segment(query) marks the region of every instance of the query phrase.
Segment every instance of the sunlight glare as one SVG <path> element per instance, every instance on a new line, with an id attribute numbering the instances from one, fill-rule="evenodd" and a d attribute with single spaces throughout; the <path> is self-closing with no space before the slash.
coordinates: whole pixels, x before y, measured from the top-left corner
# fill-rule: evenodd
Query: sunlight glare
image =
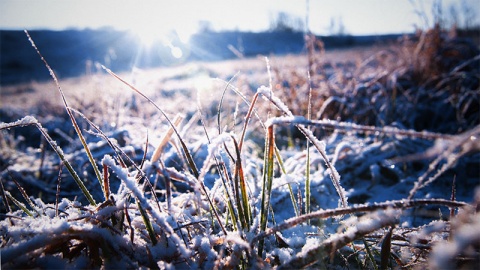
<path id="1" fill-rule="evenodd" d="M 175 27 L 175 32 L 177 33 L 178 37 L 182 43 L 187 44 L 188 44 L 192 35 L 197 32 L 197 29 L 196 28 L 191 26 L 191 25 L 186 24 L 184 25 Z"/>
<path id="2" fill-rule="evenodd" d="M 146 26 L 138 26 L 131 30 L 138 36 L 142 45 L 147 47 L 151 47 L 156 41 L 160 40 L 162 34 L 155 30 L 154 28 Z"/>
<path id="3" fill-rule="evenodd" d="M 154 46 L 161 45 L 168 47 L 170 49 L 170 53 L 175 59 L 180 59 L 186 55 L 182 48 L 184 46 L 179 46 L 173 41 L 176 39 L 185 45 L 189 43 L 190 36 L 194 33 L 194 29 L 184 28 L 178 28 L 174 30 L 164 31 L 160 31 L 154 27 L 142 25 L 138 25 L 130 30 L 138 37 L 142 47 L 150 49 L 154 47 Z M 177 36 L 175 38 L 172 34 Z"/>
<path id="4" fill-rule="evenodd" d="M 182 52 L 181 48 L 174 46 L 171 47 L 171 52 L 172 56 L 178 59 L 180 59 L 183 55 L 183 50 Z"/>

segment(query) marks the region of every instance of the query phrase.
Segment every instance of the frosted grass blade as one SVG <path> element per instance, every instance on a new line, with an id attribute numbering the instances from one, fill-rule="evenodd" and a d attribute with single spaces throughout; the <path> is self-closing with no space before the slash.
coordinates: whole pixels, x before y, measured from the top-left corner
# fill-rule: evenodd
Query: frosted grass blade
<path id="1" fill-rule="evenodd" d="M 263 177 L 263 184 L 261 205 L 260 222 L 260 231 L 264 232 L 266 229 L 268 217 L 268 211 L 270 203 L 271 190 L 272 186 L 273 178 L 274 151 L 274 137 L 273 126 L 269 126 L 267 130 L 267 138 L 265 148 L 265 161 Z M 262 258 L 264 242 L 263 239 L 261 239 L 258 246 L 258 256 Z"/>
<path id="2" fill-rule="evenodd" d="M 26 192 L 20 185 L 16 179 L 11 176 L 11 178 L 14 182 L 21 194 L 25 200 L 30 206 L 38 215 L 42 215 L 38 210 L 36 206 L 32 201 L 29 196 L 28 196 Z"/>
<path id="3" fill-rule="evenodd" d="M 19 208 L 27 214 L 28 216 L 33 217 L 33 214 L 27 209 L 25 205 L 17 200 L 7 191 L 6 191 L 5 195 Z"/>
<path id="4" fill-rule="evenodd" d="M 79 127 L 73 115 L 64 95 L 63 91 L 60 86 L 59 82 L 54 72 L 42 55 L 33 40 L 30 36 L 27 30 L 25 30 L 26 35 L 39 56 L 49 71 L 51 76 L 53 79 L 62 98 L 63 103 L 66 110 L 68 114 L 76 132 L 82 144 L 90 162 L 93 168 L 100 185 L 103 190 L 103 183 L 101 174 L 91 152 Z"/>
<path id="5" fill-rule="evenodd" d="M 56 153 L 64 164 L 76 183 L 80 188 L 82 192 L 87 199 L 91 205 L 96 206 L 96 204 L 92 196 L 79 177 L 76 172 L 66 158 L 61 149 L 56 143 L 49 135 L 47 132 L 35 118 L 31 116 L 27 116 L 17 121 L 12 123 L 0 123 L 0 130 L 9 128 L 16 127 L 31 125 L 35 125 L 45 138 L 52 148 Z"/>
<path id="6" fill-rule="evenodd" d="M 155 246 L 157 243 L 157 241 L 155 233 L 151 222 L 149 218 L 147 213 L 138 200 L 137 201 L 137 206 L 139 210 L 148 233 L 153 245 Z"/>
<path id="7" fill-rule="evenodd" d="M 176 129 L 174 124 L 163 110 L 154 102 L 139 90 L 131 84 L 127 82 L 120 77 L 109 69 L 102 65 L 102 68 L 108 73 L 126 85 L 135 92 L 142 96 L 144 98 L 156 108 L 165 118 L 176 134 L 182 147 L 183 152 L 186 157 L 189 167 L 191 170 L 194 176 L 198 179 L 199 175 L 199 173 L 191 154 L 186 145 L 181 137 L 181 136 L 177 129 Z"/>
<path id="8" fill-rule="evenodd" d="M 250 221 L 251 214 L 245 180 L 244 175 L 239 147 L 236 141 L 232 136 L 233 141 L 235 146 L 236 154 L 237 155 L 235 165 L 235 189 L 238 190 L 238 186 L 240 187 L 239 194 L 237 192 L 237 196 L 241 197 L 241 204 L 239 198 L 237 198 L 237 204 L 239 209 L 240 218 L 245 229 L 250 230 L 251 220 Z M 240 213 L 241 209 L 241 215 Z"/>

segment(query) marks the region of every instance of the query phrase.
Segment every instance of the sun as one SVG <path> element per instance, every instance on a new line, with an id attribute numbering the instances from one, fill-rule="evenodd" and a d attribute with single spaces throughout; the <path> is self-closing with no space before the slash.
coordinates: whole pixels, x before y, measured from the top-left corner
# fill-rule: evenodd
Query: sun
<path id="1" fill-rule="evenodd" d="M 161 40 L 165 35 L 165 33 L 163 33 L 157 29 L 154 28 L 147 25 L 142 25 L 144 26 L 136 26 L 131 28 L 130 30 L 139 40 L 143 47 L 148 47 L 148 48 L 152 47 L 155 42 L 161 41 Z"/>
<path id="2" fill-rule="evenodd" d="M 185 45 L 188 45 L 191 37 L 196 31 L 193 27 L 179 26 L 172 29 L 161 29 L 147 25 L 138 25 L 140 26 L 131 27 L 130 31 L 138 38 L 141 44 L 145 47 L 150 48 L 157 43 L 165 46 L 172 47 L 172 43 L 175 39 L 179 41 Z M 179 54 L 176 48 L 172 49 L 172 53 Z"/>
<path id="3" fill-rule="evenodd" d="M 191 36 L 197 31 L 192 27 L 178 26 L 173 29 L 166 29 L 162 30 L 158 28 L 152 27 L 148 25 L 142 25 L 134 27 L 130 30 L 138 39 L 141 45 L 141 49 L 145 52 L 146 51 L 151 51 L 151 49 L 155 49 L 157 46 L 169 48 L 170 53 L 173 58 L 177 59 L 181 59 L 185 58 L 188 53 L 189 44 Z"/>
<path id="4" fill-rule="evenodd" d="M 150 30 L 141 30 L 136 32 L 142 44 L 147 47 L 151 47 L 152 46 L 154 42 L 158 40 L 158 36 L 153 32 Z"/>
<path id="5" fill-rule="evenodd" d="M 182 25 L 177 25 L 174 30 L 178 36 L 178 37 L 182 43 L 183 42 L 184 44 L 188 44 L 192 35 L 196 33 L 199 30 L 194 27 L 194 26 L 188 24 L 184 24 Z"/>

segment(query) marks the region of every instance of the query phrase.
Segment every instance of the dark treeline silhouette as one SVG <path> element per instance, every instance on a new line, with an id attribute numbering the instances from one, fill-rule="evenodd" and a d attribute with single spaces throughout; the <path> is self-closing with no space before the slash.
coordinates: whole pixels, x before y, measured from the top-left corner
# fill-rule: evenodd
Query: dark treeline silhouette
<path id="1" fill-rule="evenodd" d="M 235 31 L 221 32 L 205 31 L 192 35 L 188 44 L 181 43 L 179 37 L 173 34 L 169 39 L 170 43 L 158 41 L 150 47 L 143 46 L 139 38 L 133 34 L 125 31 L 116 31 L 111 29 L 91 30 L 69 30 L 61 31 L 37 30 L 29 32 L 43 55 L 60 78 L 72 77 L 82 75 L 98 69 L 98 64 L 102 64 L 116 71 L 124 71 L 129 70 L 133 67 L 146 68 L 181 64 L 187 61 L 197 60 L 202 61 L 215 61 L 240 57 L 248 57 L 273 54 L 278 55 L 302 53 L 305 49 L 303 33 L 292 31 L 246 32 Z M 51 77 L 31 45 L 23 31 L 7 31 L 1 30 L 0 35 L 0 85 L 7 85 L 23 82 L 47 80 Z M 343 35 L 321 37 L 327 49 L 365 45 L 369 45 L 379 42 L 397 39 L 400 35 L 368 36 L 355 36 Z M 182 50 L 182 57 L 173 57 L 171 48 L 178 48 Z"/>

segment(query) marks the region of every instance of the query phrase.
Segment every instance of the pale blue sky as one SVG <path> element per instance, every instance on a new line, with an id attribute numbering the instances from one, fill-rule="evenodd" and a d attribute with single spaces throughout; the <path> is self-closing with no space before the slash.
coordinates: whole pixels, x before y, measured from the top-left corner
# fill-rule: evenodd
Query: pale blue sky
<path id="1" fill-rule="evenodd" d="M 432 3 L 436 0 L 282 0 L 254 0 L 232 1 L 227 0 L 167 1 L 161 0 L 153 1 L 97 0 L 0 0 L 0 29 L 37 29 L 94 28 L 110 26 L 120 29 L 131 29 L 144 32 L 159 31 L 175 28 L 180 32 L 187 34 L 198 29 L 198 20 L 210 20 L 214 30 L 235 30 L 260 31 L 268 29 L 271 19 L 280 11 L 286 12 L 303 20 L 305 19 L 307 1 L 310 5 L 309 22 L 311 31 L 317 34 L 329 34 L 329 26 L 332 18 L 342 21 L 346 32 L 354 35 L 414 32 L 415 27 L 425 27 L 425 23 L 415 13 L 415 9 L 424 11 L 427 16 L 431 16 Z M 448 4 L 455 3 L 459 8 L 464 1 L 479 15 L 480 1 L 476 0 L 443 0 L 444 12 L 448 12 Z"/>

